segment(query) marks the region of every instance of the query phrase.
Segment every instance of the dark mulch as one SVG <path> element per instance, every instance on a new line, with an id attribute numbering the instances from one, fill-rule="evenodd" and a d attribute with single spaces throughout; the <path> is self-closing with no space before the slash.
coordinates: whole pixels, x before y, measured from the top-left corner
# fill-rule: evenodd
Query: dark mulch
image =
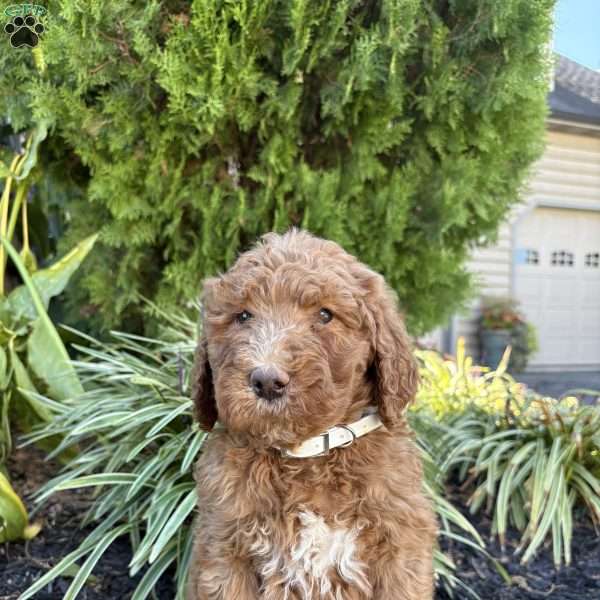
<path id="1" fill-rule="evenodd" d="M 550 546 L 544 547 L 530 564 L 523 567 L 513 553 L 518 544 L 518 533 L 510 531 L 504 554 L 495 540 L 490 540 L 488 547 L 490 554 L 500 561 L 512 577 L 512 585 L 507 585 L 489 560 L 474 549 L 442 539 L 443 549 L 450 554 L 457 565 L 457 575 L 484 600 L 600 600 L 600 538 L 591 526 L 581 524 L 575 531 L 573 549 L 573 564 L 555 571 Z M 39 536 L 26 543 L 18 542 L 0 545 L 0 600 L 16 600 L 24 590 L 82 542 L 92 530 L 79 528 L 79 521 L 92 500 L 89 489 L 60 492 L 52 497 L 33 518 L 44 523 Z M 107 551 L 94 570 L 93 576 L 79 596 L 82 600 L 125 600 L 130 598 L 142 574 L 133 579 L 129 578 L 127 565 L 131 556 L 131 549 L 126 537 L 117 540 Z M 31 447 L 15 451 L 8 465 L 14 487 L 25 500 L 57 471 L 57 465 L 43 461 L 43 453 Z M 72 579 L 60 577 L 35 596 L 36 600 L 61 600 Z M 160 600 L 170 600 L 174 597 L 172 575 L 162 577 L 155 596 Z M 487 541 L 491 524 L 487 516 L 468 516 Z M 463 497 L 452 492 L 452 501 L 466 513 Z M 455 593 L 455 600 L 466 600 L 471 597 L 464 591 L 459 589 Z M 449 600 L 447 595 L 441 588 L 436 595 L 437 600 Z M 34 505 L 27 501 L 28 508 L 32 509 Z"/>
<path id="2" fill-rule="evenodd" d="M 93 528 L 80 529 L 79 522 L 92 501 L 91 490 L 87 488 L 82 490 L 71 490 L 57 493 L 46 502 L 32 520 L 41 522 L 44 526 L 38 536 L 27 542 L 12 542 L 0 545 L 0 600 L 14 600 L 61 559 L 81 544 Z M 130 598 L 143 573 L 133 578 L 128 577 L 128 563 L 132 554 L 129 539 L 125 536 L 116 540 L 106 552 L 94 570 L 92 576 L 77 598 L 83 600 L 125 600 Z M 43 452 L 31 448 L 25 448 L 14 451 L 8 465 L 12 485 L 31 511 L 36 506 L 28 500 L 29 496 L 58 471 L 58 465 L 43 461 Z M 35 600 L 61 600 L 72 581 L 71 577 L 60 577 L 35 596 Z M 170 600 L 174 595 L 171 577 L 163 576 L 157 588 L 157 597 L 161 600 Z"/>
<path id="3" fill-rule="evenodd" d="M 572 564 L 567 567 L 563 565 L 559 570 L 555 570 L 551 543 L 547 543 L 527 565 L 521 565 L 519 556 L 515 555 L 520 537 L 516 530 L 509 530 L 504 553 L 496 539 L 490 539 L 491 521 L 486 515 L 470 515 L 465 508 L 465 497 L 451 491 L 451 499 L 454 505 L 459 507 L 475 526 L 487 544 L 487 551 L 502 564 L 512 578 L 512 585 L 508 585 L 495 568 L 492 562 L 476 550 L 464 545 L 449 542 L 442 537 L 442 547 L 452 558 L 457 566 L 456 575 L 484 600 L 582 600 L 600 600 L 600 537 L 591 524 L 583 523 L 576 527 L 573 535 Z M 465 600 L 470 597 L 464 590 L 456 590 L 455 599 Z M 449 595 L 440 590 L 436 596 L 436 600 L 447 600 Z"/>

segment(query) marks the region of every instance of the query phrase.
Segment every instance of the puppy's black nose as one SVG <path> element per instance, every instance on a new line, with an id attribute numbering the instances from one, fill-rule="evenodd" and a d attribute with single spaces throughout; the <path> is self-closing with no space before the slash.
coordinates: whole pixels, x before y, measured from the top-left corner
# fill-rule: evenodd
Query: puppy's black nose
<path id="1" fill-rule="evenodd" d="M 289 382 L 289 376 L 281 370 L 273 366 L 256 367 L 251 373 L 250 378 L 250 384 L 253 390 L 258 397 L 271 401 L 282 396 L 286 387 Z"/>

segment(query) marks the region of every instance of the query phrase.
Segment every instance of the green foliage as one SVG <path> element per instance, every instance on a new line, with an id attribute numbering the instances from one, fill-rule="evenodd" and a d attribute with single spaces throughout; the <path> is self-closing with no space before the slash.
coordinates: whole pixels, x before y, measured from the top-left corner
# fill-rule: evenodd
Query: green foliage
<path id="1" fill-rule="evenodd" d="M 39 421 L 50 421 L 54 413 L 39 401 L 39 390 L 60 401 L 68 397 L 77 397 L 83 390 L 62 341 L 47 313 L 48 303 L 51 297 L 61 292 L 68 281 L 70 274 L 81 262 L 93 245 L 95 237 L 85 240 L 68 255 L 48 268 L 29 275 L 24 261 L 5 237 L 0 236 L 0 245 L 5 249 L 16 266 L 24 282 L 7 296 L 0 296 L 0 542 L 22 537 L 28 539 L 36 535 L 40 527 L 28 524 L 26 511 L 21 501 L 11 487 L 8 479 L 1 471 L 12 447 L 11 421 L 18 421 L 22 429 L 26 430 Z"/>
<path id="2" fill-rule="evenodd" d="M 93 246 L 95 240 L 94 236 L 82 242 L 67 255 L 48 268 L 36 272 L 32 276 L 28 274 L 24 263 L 10 243 L 5 238 L 0 238 L 0 244 L 8 251 L 25 284 L 16 288 L 6 297 L 0 297 L 0 345 L 2 359 L 0 363 L 1 389 L 0 407 L 3 418 L 0 436 L 0 462 L 4 461 L 11 448 L 10 417 L 14 414 L 25 428 L 40 419 L 50 421 L 53 415 L 38 399 L 40 391 L 59 401 L 79 396 L 83 390 L 79 379 L 72 366 L 66 349 L 55 327 L 47 314 L 48 304 L 52 296 L 61 292 L 67 283 L 70 275 L 79 265 Z M 12 398 L 20 400 L 11 412 L 10 406 Z"/>
<path id="3" fill-rule="evenodd" d="M 190 523 L 196 497 L 192 466 L 201 450 L 206 435 L 192 425 L 192 404 L 189 398 L 188 379 L 196 344 L 196 324 L 186 318 L 162 315 L 161 321 L 167 325 L 159 340 L 113 332 L 113 341 L 103 344 L 86 337 L 87 345 L 77 347 L 83 358 L 75 364 L 85 388 L 83 396 L 60 403 L 40 398 L 47 408 L 57 414 L 56 418 L 29 436 L 30 442 L 58 436 L 64 440 L 56 449 L 57 454 L 75 446 L 87 449 L 67 463 L 64 470 L 39 493 L 41 501 L 55 490 L 91 486 L 99 488 L 96 500 L 86 517 L 86 523 L 94 523 L 96 527 L 83 544 L 64 558 L 50 571 L 21 596 L 22 600 L 29 598 L 78 561 L 84 559 L 88 574 L 111 542 L 119 536 L 129 535 L 134 553 L 130 566 L 132 575 L 149 566 L 134 595 L 134 600 L 141 600 L 149 595 L 158 578 L 170 566 L 176 570 L 177 599 L 184 598 L 185 581 L 192 540 Z M 458 541 L 472 544 L 482 549 L 483 542 L 468 521 L 443 498 L 436 465 L 426 452 L 427 444 L 425 432 L 431 425 L 427 417 L 414 415 L 414 426 L 424 434 L 420 438 L 424 454 L 427 491 L 434 500 L 441 523 L 441 533 Z M 451 559 L 438 551 L 435 556 L 436 571 L 450 590 L 459 585 Z M 65 597 L 74 598 L 85 582 L 84 576 L 75 579 Z"/>
<path id="4" fill-rule="evenodd" d="M 412 411 L 409 416 L 410 423 L 422 452 L 425 490 L 429 497 L 433 499 L 440 526 L 440 535 L 449 538 L 454 541 L 472 546 L 494 564 L 496 569 L 506 582 L 510 585 L 510 577 L 504 568 L 485 549 L 485 543 L 473 525 L 445 498 L 444 479 L 445 473 L 439 468 L 439 460 L 433 452 L 439 438 L 440 432 L 439 422 L 431 418 L 430 412 L 418 411 Z M 457 588 L 461 588 L 465 592 L 478 600 L 478 596 L 455 575 L 456 566 L 450 557 L 436 548 L 434 555 L 434 569 L 436 576 L 450 597 L 454 599 Z"/>
<path id="5" fill-rule="evenodd" d="M 482 299 L 481 328 L 492 330 L 510 330 L 524 319 L 518 310 L 518 304 L 515 299 L 506 297 L 485 297 Z"/>
<path id="6" fill-rule="evenodd" d="M 435 351 L 415 351 L 420 364 L 420 375 L 421 383 L 418 390 L 416 402 L 411 409 L 415 412 L 432 414 L 436 420 L 440 420 L 469 411 L 474 406 L 486 413 L 498 413 L 504 410 L 513 398 L 523 398 L 523 386 L 515 381 L 506 371 L 510 355 L 507 351 L 497 369 L 492 371 L 485 367 L 475 366 L 471 357 L 466 354 L 464 338 L 459 338 L 455 358 L 445 358 Z"/>
<path id="7" fill-rule="evenodd" d="M 470 500 L 471 511 L 475 512 L 487 503 L 487 510 L 493 513 L 493 528 L 503 546 L 507 525 L 511 524 L 523 532 L 519 551 L 523 551 L 522 562 L 527 562 L 547 539 L 551 536 L 555 566 L 559 567 L 562 561 L 570 564 L 573 524 L 579 508 L 596 524 L 600 523 L 600 406 L 579 406 L 575 400 L 558 402 L 551 399 L 535 399 L 518 408 L 521 415 L 511 414 L 507 420 L 504 416 L 467 412 L 447 422 L 448 432 L 441 443 L 442 453 L 448 457 L 443 469 L 457 468 L 461 479 L 468 479 L 474 490 Z"/>
<path id="8" fill-rule="evenodd" d="M 127 2 L 63 0 L 51 6 L 43 41 L 35 58 L 20 50 L 0 55 L 0 110 L 18 130 L 32 119 L 49 119 L 55 144 L 64 146 L 61 164 L 85 186 L 86 200 L 73 200 L 68 210 L 72 218 L 66 245 L 102 228 L 98 251 L 84 266 L 80 295 L 71 299 L 78 310 L 95 308 L 106 326 L 125 322 L 139 328 L 140 293 L 169 308 L 196 296 L 200 277 L 224 269 L 259 233 L 296 224 L 337 241 L 385 275 L 409 310 L 410 328 L 416 333 L 430 328 L 452 314 L 470 293 L 464 262 L 471 244 L 494 237 L 499 222 L 515 202 L 526 171 L 541 149 L 549 59 L 546 51 L 554 0 L 455 1 L 383 0 L 224 2 L 220 0 Z"/>
<path id="9" fill-rule="evenodd" d="M 147 597 L 163 571 L 171 566 L 176 566 L 177 598 L 184 598 L 184 578 L 192 541 L 189 523 L 196 499 L 192 470 L 193 462 L 201 448 L 205 435 L 192 425 L 192 406 L 186 382 L 195 349 L 196 328 L 192 322 L 171 316 L 171 324 L 162 341 L 115 333 L 113 343 L 102 345 L 87 337 L 87 346 L 77 346 L 82 359 L 74 364 L 85 387 L 85 394 L 60 404 L 41 398 L 58 416 L 29 438 L 35 442 L 58 435 L 64 439 L 54 452 L 59 453 L 83 443 L 86 449 L 67 464 L 64 471 L 41 492 L 40 500 L 56 489 L 97 486 L 98 495 L 84 521 L 97 526 L 80 547 L 65 557 L 21 597 L 25 600 L 79 560 L 85 560 L 79 572 L 86 574 L 74 579 L 65 597 L 75 598 L 89 574 L 108 546 L 119 536 L 129 535 L 134 552 L 130 568 L 132 575 L 149 566 L 133 597 L 137 600 Z"/>
<path id="10" fill-rule="evenodd" d="M 530 355 L 538 351 L 539 347 L 536 328 L 531 324 L 527 322 L 520 311 L 518 302 L 514 298 L 498 297 L 487 297 L 482 299 L 482 311 L 480 322 L 481 330 L 506 330 L 510 336 L 511 353 L 508 367 L 511 372 L 520 372 L 525 369 Z"/>
<path id="11" fill-rule="evenodd" d="M 9 481 L 0 469 L 0 543 L 17 539 L 30 539 L 38 533 L 41 527 L 39 524 L 29 524 L 26 510 L 22 502 L 11 486 Z"/>
<path id="12" fill-rule="evenodd" d="M 570 563 L 573 525 L 576 516 L 582 512 L 596 523 L 600 523 L 600 404 L 581 407 L 575 397 L 567 397 L 559 401 L 534 395 L 504 372 L 509 358 L 506 353 L 497 373 L 474 365 L 464 354 L 464 346 L 459 345 L 456 363 L 427 352 L 420 352 L 422 385 L 414 412 L 418 415 L 434 415 L 439 425 L 429 437 L 433 441 L 431 452 L 441 466 L 442 480 L 453 479 L 472 493 L 469 501 L 471 513 L 484 509 L 493 515 L 493 530 L 504 547 L 506 531 L 509 524 L 523 532 L 519 551 L 523 552 L 522 561 L 527 562 L 550 536 L 552 541 L 555 564 Z"/>
<path id="13" fill-rule="evenodd" d="M 42 384 L 41 390 L 57 400 L 80 394 L 83 389 L 70 363 L 68 354 L 47 312 L 50 300 L 63 291 L 69 280 L 93 246 L 97 236 L 93 235 L 81 242 L 65 256 L 44 269 L 38 270 L 37 260 L 29 245 L 29 204 L 27 196 L 31 181 L 37 177 L 38 147 L 47 136 L 47 124 L 41 121 L 28 136 L 23 151 L 14 156 L 9 167 L 3 165 L 0 169 L 3 174 L 3 188 L 0 204 L 0 347 L 2 351 L 0 363 L 0 378 L 2 426 L 0 449 L 0 461 L 4 459 L 10 448 L 10 433 L 8 429 L 9 401 L 14 390 L 27 397 L 32 412 L 47 421 L 51 415 L 39 405 L 33 396 L 37 392 L 36 385 Z M 8 256 L 16 269 L 22 284 L 5 293 Z M 19 215 L 22 233 L 20 243 L 22 249 L 18 253 L 12 243 Z"/>
<path id="14" fill-rule="evenodd" d="M 28 525 L 26 511 L 2 470 L 12 447 L 11 422 L 18 421 L 22 429 L 28 430 L 33 423 L 52 420 L 52 412 L 39 402 L 37 397 L 41 391 L 56 400 L 78 396 L 83 390 L 71 363 L 64 345 L 47 312 L 51 298 L 62 292 L 74 272 L 93 246 L 96 236 L 91 237 L 78 244 L 69 254 L 45 269 L 38 270 L 37 261 L 29 245 L 28 204 L 27 194 L 37 162 L 39 143 L 45 139 L 48 128 L 42 123 L 29 136 L 23 152 L 13 157 L 9 167 L 0 162 L 0 174 L 4 181 L 0 205 L 0 530 L 0 541 L 35 535 L 40 528 Z M 5 288 L 8 257 L 16 269 L 23 283 L 5 294 Z M 20 253 L 11 243 L 18 220 L 21 214 L 22 235 Z M 17 187 L 12 194 L 13 183 Z"/>
<path id="15" fill-rule="evenodd" d="M 511 355 L 509 365 L 510 371 L 515 373 L 522 372 L 526 367 L 528 362 L 529 356 L 539 350 L 539 346 L 536 328 L 531 323 L 525 322 L 520 322 L 514 326 L 511 332 Z"/>

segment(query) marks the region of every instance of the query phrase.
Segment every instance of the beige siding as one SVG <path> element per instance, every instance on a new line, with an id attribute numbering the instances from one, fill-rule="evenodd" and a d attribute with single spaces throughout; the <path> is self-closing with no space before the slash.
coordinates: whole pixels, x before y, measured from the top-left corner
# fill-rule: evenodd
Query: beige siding
<path id="1" fill-rule="evenodd" d="M 600 138 L 556 131 L 547 131 L 546 148 L 542 157 L 535 165 L 526 195 L 527 200 L 532 204 L 579 208 L 600 209 Z"/>
<path id="2" fill-rule="evenodd" d="M 488 247 L 474 249 L 469 265 L 470 271 L 474 274 L 481 296 L 506 296 L 510 294 L 511 262 L 511 226 L 507 223 L 501 227 L 496 244 Z M 479 301 L 477 298 L 472 304 L 466 315 L 459 316 L 456 320 L 454 333 L 456 337 L 461 336 L 465 338 L 468 352 L 477 358 L 479 353 L 479 346 L 477 336 L 477 321 L 479 314 Z"/>
<path id="3" fill-rule="evenodd" d="M 511 223 L 532 206 L 560 206 L 566 208 L 587 208 L 600 211 L 600 138 L 558 131 L 548 130 L 546 136 L 546 150 L 533 169 L 531 178 L 525 189 L 522 205 L 515 210 L 509 222 L 501 227 L 497 244 L 490 247 L 474 249 L 468 268 L 476 275 L 481 295 L 506 296 L 512 294 L 512 258 Z M 469 310 L 455 319 L 452 337 L 465 336 L 469 353 L 477 357 L 479 353 L 477 334 L 477 323 L 480 302 L 479 298 L 474 300 Z"/>

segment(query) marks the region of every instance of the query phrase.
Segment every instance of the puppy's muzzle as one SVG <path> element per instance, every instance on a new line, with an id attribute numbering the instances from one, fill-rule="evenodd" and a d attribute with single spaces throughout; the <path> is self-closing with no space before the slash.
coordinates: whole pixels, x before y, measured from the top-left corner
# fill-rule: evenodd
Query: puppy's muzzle
<path id="1" fill-rule="evenodd" d="M 256 367 L 250 374 L 250 385 L 255 394 L 260 398 L 268 401 L 272 401 L 282 397 L 289 382 L 289 375 L 280 369 L 272 365 Z"/>

